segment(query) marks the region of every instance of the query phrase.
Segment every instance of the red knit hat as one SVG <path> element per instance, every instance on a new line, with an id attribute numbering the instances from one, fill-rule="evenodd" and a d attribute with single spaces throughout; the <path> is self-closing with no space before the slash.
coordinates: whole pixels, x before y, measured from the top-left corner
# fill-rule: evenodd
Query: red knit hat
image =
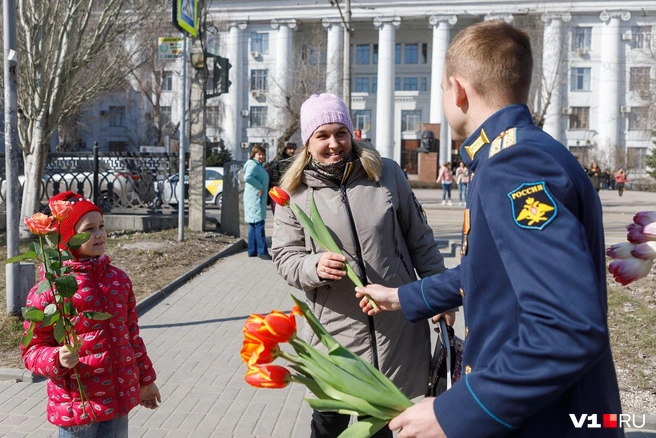
<path id="1" fill-rule="evenodd" d="M 88 199 L 85 199 L 80 195 L 71 191 L 66 191 L 53 196 L 49 201 L 68 201 L 72 205 L 72 210 L 64 220 L 63 219 L 60 225 L 60 231 L 62 242 L 67 243 L 71 237 L 75 235 L 74 228 L 78 221 L 87 213 L 92 211 L 96 211 L 103 215 L 101 209 Z"/>

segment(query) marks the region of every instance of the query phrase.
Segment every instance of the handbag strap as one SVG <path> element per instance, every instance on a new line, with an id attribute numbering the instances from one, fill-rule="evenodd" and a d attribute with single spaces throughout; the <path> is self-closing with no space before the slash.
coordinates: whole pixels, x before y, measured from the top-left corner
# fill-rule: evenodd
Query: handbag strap
<path id="1" fill-rule="evenodd" d="M 441 318 L 438 322 L 439 324 L 440 332 L 439 336 L 442 343 L 445 347 L 446 353 L 446 370 L 447 374 L 446 385 L 448 391 L 452 385 L 451 372 L 451 352 L 449 336 L 444 318 Z"/>

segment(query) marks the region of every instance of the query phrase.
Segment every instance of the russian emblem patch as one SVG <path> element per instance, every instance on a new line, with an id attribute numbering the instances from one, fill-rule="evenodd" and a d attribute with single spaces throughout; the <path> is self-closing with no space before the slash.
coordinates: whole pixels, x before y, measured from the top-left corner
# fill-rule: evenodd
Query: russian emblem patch
<path id="1" fill-rule="evenodd" d="M 543 180 L 542 182 L 524 183 L 512 191 L 507 194 L 511 203 L 513 218 L 517 225 L 521 228 L 543 230 L 557 215 L 557 206 L 553 198 L 547 188 L 546 184 Z"/>

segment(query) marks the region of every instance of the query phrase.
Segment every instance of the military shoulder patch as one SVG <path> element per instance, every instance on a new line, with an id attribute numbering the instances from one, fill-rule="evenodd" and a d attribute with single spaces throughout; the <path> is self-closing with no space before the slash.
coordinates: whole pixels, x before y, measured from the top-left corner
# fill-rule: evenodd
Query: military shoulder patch
<path id="1" fill-rule="evenodd" d="M 542 230 L 550 223 L 554 220 L 557 215 L 557 206 L 553 198 L 547 188 L 546 184 L 543 180 L 542 182 L 524 183 L 506 195 L 510 198 L 513 217 L 516 224 L 521 228 Z"/>
<path id="2" fill-rule="evenodd" d="M 488 158 L 492 157 L 501 151 L 509 148 L 513 146 L 517 143 L 517 128 L 512 128 L 501 133 L 492 143 L 488 154 Z"/>

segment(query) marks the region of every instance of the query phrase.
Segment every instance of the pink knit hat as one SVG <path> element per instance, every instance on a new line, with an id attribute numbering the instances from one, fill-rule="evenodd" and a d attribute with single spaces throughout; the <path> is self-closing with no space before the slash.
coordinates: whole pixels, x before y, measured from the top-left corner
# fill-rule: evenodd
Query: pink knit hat
<path id="1" fill-rule="evenodd" d="M 340 123 L 346 126 L 353 137 L 354 130 L 351 119 L 347 108 L 344 102 L 338 97 L 333 94 L 327 93 L 311 95 L 302 105 L 300 114 L 301 128 L 301 136 L 304 147 L 316 129 L 323 125 L 331 123 Z"/>

